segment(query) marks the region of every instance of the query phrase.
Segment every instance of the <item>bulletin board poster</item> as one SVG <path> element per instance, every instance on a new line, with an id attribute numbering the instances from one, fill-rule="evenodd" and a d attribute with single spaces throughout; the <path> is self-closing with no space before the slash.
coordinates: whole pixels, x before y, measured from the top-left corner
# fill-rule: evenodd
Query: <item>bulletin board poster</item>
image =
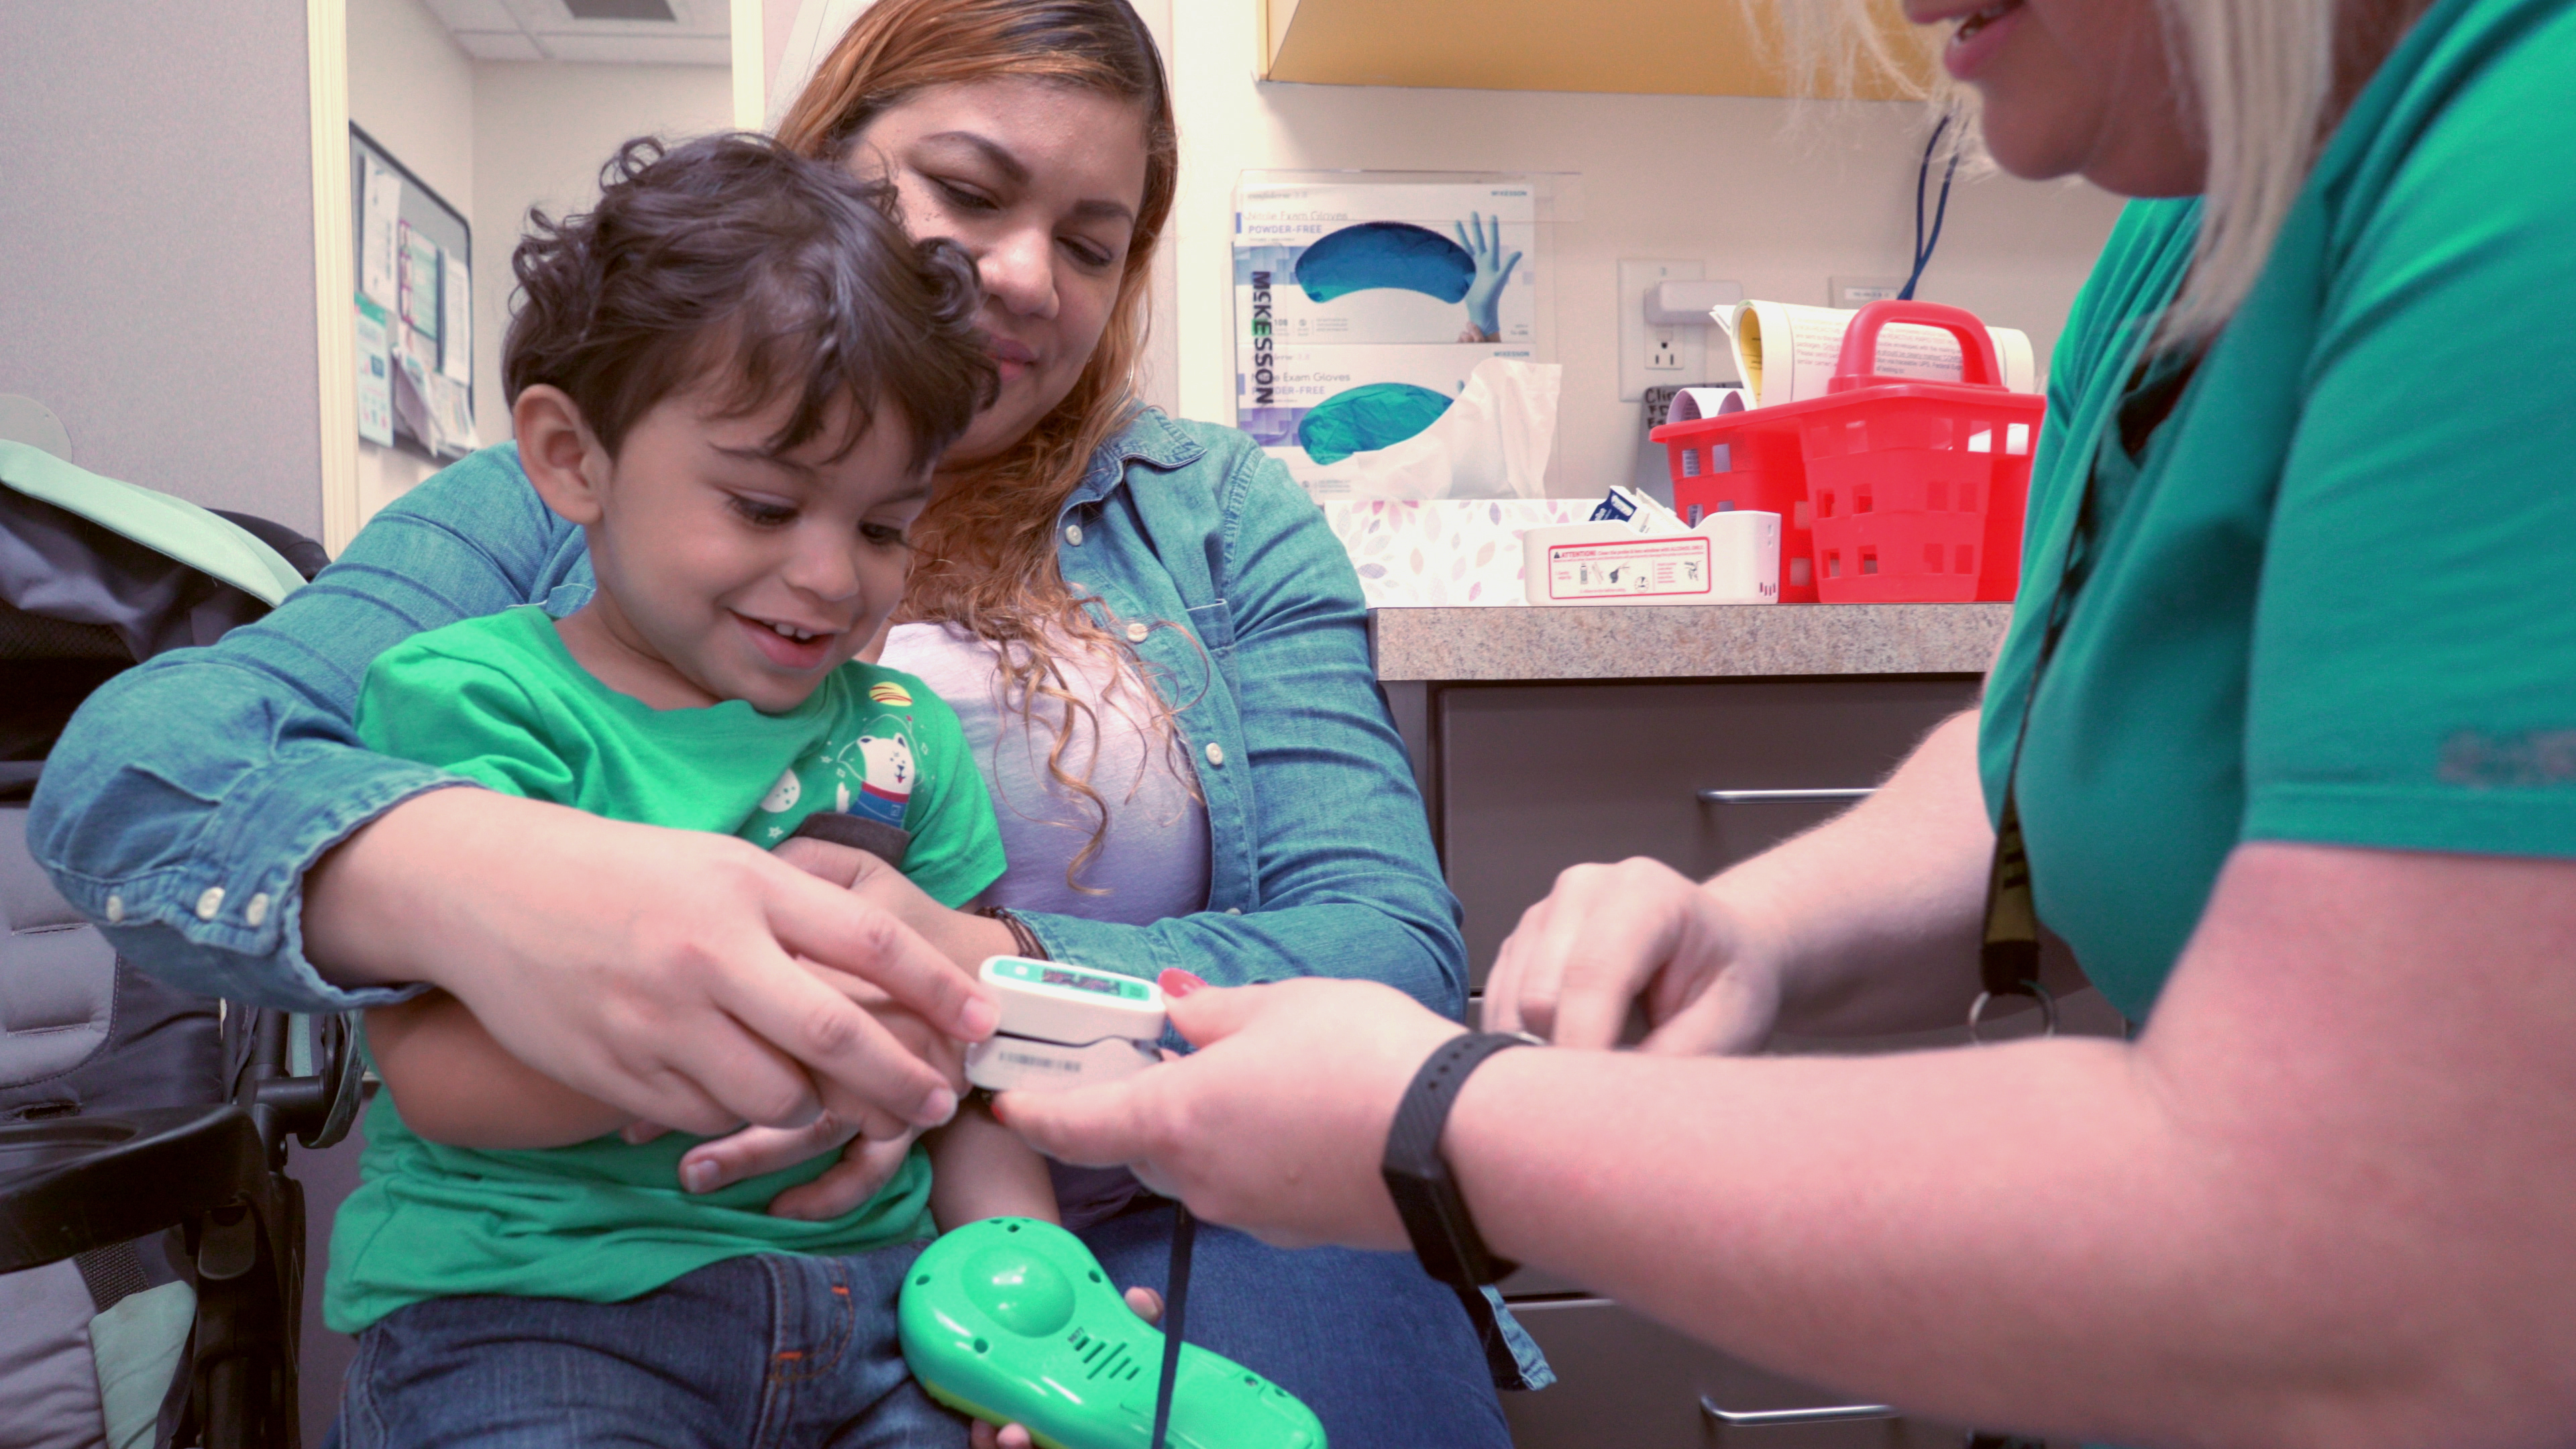
<path id="1" fill-rule="evenodd" d="M 472 236 L 467 218 L 357 126 L 350 127 L 352 221 L 362 398 L 359 436 L 369 441 L 415 450 L 435 461 L 462 456 L 479 446 L 472 414 Z M 380 411 L 369 403 L 370 358 L 383 358 L 386 402 Z"/>

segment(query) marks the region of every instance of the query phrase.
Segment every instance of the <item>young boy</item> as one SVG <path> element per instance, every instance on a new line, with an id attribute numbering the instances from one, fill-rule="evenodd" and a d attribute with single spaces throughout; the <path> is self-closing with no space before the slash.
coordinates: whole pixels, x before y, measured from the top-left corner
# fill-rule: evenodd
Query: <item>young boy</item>
<path id="1" fill-rule="evenodd" d="M 515 793 L 667 828 L 731 831 L 768 848 L 801 832 L 868 844 L 946 906 L 967 903 L 1004 865 L 993 812 L 954 715 L 915 678 L 852 659 L 900 601 L 910 561 L 905 533 L 928 495 L 930 466 L 991 388 L 970 266 L 953 248 L 916 249 L 858 180 L 751 136 L 721 136 L 672 149 L 630 143 L 592 213 L 537 227 L 514 261 L 525 296 L 504 356 L 520 462 L 547 507 L 584 530 L 598 588 L 561 619 L 533 605 L 419 634 L 374 661 L 356 716 L 368 744 Z M 941 1226 L 997 1214 L 1055 1217 L 1042 1162 L 981 1113 L 965 1112 L 854 1213 L 816 1223 L 766 1213 L 770 1198 L 829 1167 L 829 1157 L 698 1196 L 680 1188 L 685 1135 L 634 1143 L 630 1120 L 510 1057 L 456 1000 L 438 994 L 367 1014 L 368 1044 L 390 1097 L 370 1113 L 362 1185 L 338 1213 L 326 1297 L 332 1327 L 365 1333 L 342 1421 L 348 1443 L 962 1444 L 965 1430 L 909 1381 L 896 1341 L 895 1296 L 936 1209 Z"/>

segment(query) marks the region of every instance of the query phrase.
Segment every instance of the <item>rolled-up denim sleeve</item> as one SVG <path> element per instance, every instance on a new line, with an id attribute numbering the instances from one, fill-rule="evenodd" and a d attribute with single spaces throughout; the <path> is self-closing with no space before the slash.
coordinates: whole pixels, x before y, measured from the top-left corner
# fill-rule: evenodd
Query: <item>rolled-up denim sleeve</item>
<path id="1" fill-rule="evenodd" d="M 234 630 L 213 646 L 168 652 L 121 674 L 87 700 L 49 756 L 29 817 L 29 847 L 68 900 L 99 923 L 122 954 L 151 975 L 188 989 L 280 1008 L 345 1011 L 401 999 L 404 989 L 342 989 L 327 982 L 304 955 L 300 920 L 304 874 L 327 849 L 396 804 L 461 778 L 365 750 L 351 727 L 359 687 L 374 656 L 413 633 L 539 598 L 571 531 L 541 506 L 507 446 L 477 454 L 435 476 L 377 515 L 336 562 L 262 621 Z"/>
<path id="2" fill-rule="evenodd" d="M 1146 976 L 1176 966 L 1223 986 L 1315 975 L 1379 980 L 1454 1019 L 1465 1012 L 1465 955 L 1458 904 L 1441 874 L 1418 789 L 1371 664 L 1365 604 L 1354 568 L 1321 514 L 1276 462 L 1248 449 L 1230 475 L 1217 581 L 1232 625 L 1230 679 L 1243 759 L 1219 732 L 1228 770 L 1247 769 L 1256 897 L 1237 913 L 1221 909 L 1136 927 L 1050 914 L 1023 914 L 1042 944 L 1061 958 Z"/>

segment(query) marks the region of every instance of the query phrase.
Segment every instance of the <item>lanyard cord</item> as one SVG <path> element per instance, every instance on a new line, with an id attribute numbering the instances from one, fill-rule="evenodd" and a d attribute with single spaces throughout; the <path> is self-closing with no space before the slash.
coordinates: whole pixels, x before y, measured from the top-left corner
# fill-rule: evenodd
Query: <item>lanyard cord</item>
<path id="1" fill-rule="evenodd" d="M 1917 188 L 1914 206 L 1914 248 L 1911 274 L 1898 294 L 1898 300 L 1913 300 L 1918 283 L 1937 245 L 1946 215 L 1946 207 L 1959 159 L 1958 149 L 1954 146 L 1949 157 L 1927 240 L 1924 218 L 1924 204 L 1929 165 L 1952 118 L 1945 113 L 1938 122 L 1927 143 L 1918 171 Z"/>
<path id="2" fill-rule="evenodd" d="M 1161 1371 L 1153 1419 L 1150 1449 L 1164 1449 L 1183 1339 L 1184 1318 L 1195 1233 L 1195 1220 L 1184 1204 L 1174 1200 L 1175 1215 L 1163 1326 L 1164 1342 Z"/>
<path id="3" fill-rule="evenodd" d="M 2151 360 L 2139 362 L 2112 417 L 2106 420 L 2091 466 L 2087 468 L 2041 643 L 2028 680 L 2005 777 L 2003 802 L 1998 818 L 1980 952 L 1980 1001 L 1971 1011 L 1972 1026 L 1988 998 L 2015 995 L 2047 998 L 2039 983 L 2038 927 L 2030 868 L 2017 808 L 2016 779 L 2041 681 L 2059 643 L 2078 593 L 2095 562 L 2100 492 L 2096 485 L 2104 448 L 2120 447 L 2133 468 L 2198 368 L 2197 355 L 2167 368 Z"/>
<path id="4" fill-rule="evenodd" d="M 1972 1025 L 1988 998 L 2017 995 L 2039 997 L 2039 938 L 2031 873 L 2017 809 L 2016 778 L 2041 680 L 2060 640 L 2076 593 L 2091 565 L 2098 454 L 2093 467 L 2087 468 L 2078 501 L 2077 514 L 2053 593 L 2043 638 L 2028 680 L 2007 768 L 1990 872 L 1980 952 L 1980 1000 L 1971 1013 Z M 2105 431 L 2105 444 L 2118 441 L 2117 427 Z"/>

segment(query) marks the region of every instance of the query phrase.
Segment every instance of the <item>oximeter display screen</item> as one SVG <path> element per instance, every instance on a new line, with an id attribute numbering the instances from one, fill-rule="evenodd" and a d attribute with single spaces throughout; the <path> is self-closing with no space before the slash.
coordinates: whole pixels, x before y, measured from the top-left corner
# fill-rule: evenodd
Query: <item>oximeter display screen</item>
<path id="1" fill-rule="evenodd" d="M 1040 979 L 1042 984 L 1070 987 L 1103 994 L 1118 995 L 1122 984 L 1115 979 L 1074 973 L 1057 969 L 1045 970 Z"/>

